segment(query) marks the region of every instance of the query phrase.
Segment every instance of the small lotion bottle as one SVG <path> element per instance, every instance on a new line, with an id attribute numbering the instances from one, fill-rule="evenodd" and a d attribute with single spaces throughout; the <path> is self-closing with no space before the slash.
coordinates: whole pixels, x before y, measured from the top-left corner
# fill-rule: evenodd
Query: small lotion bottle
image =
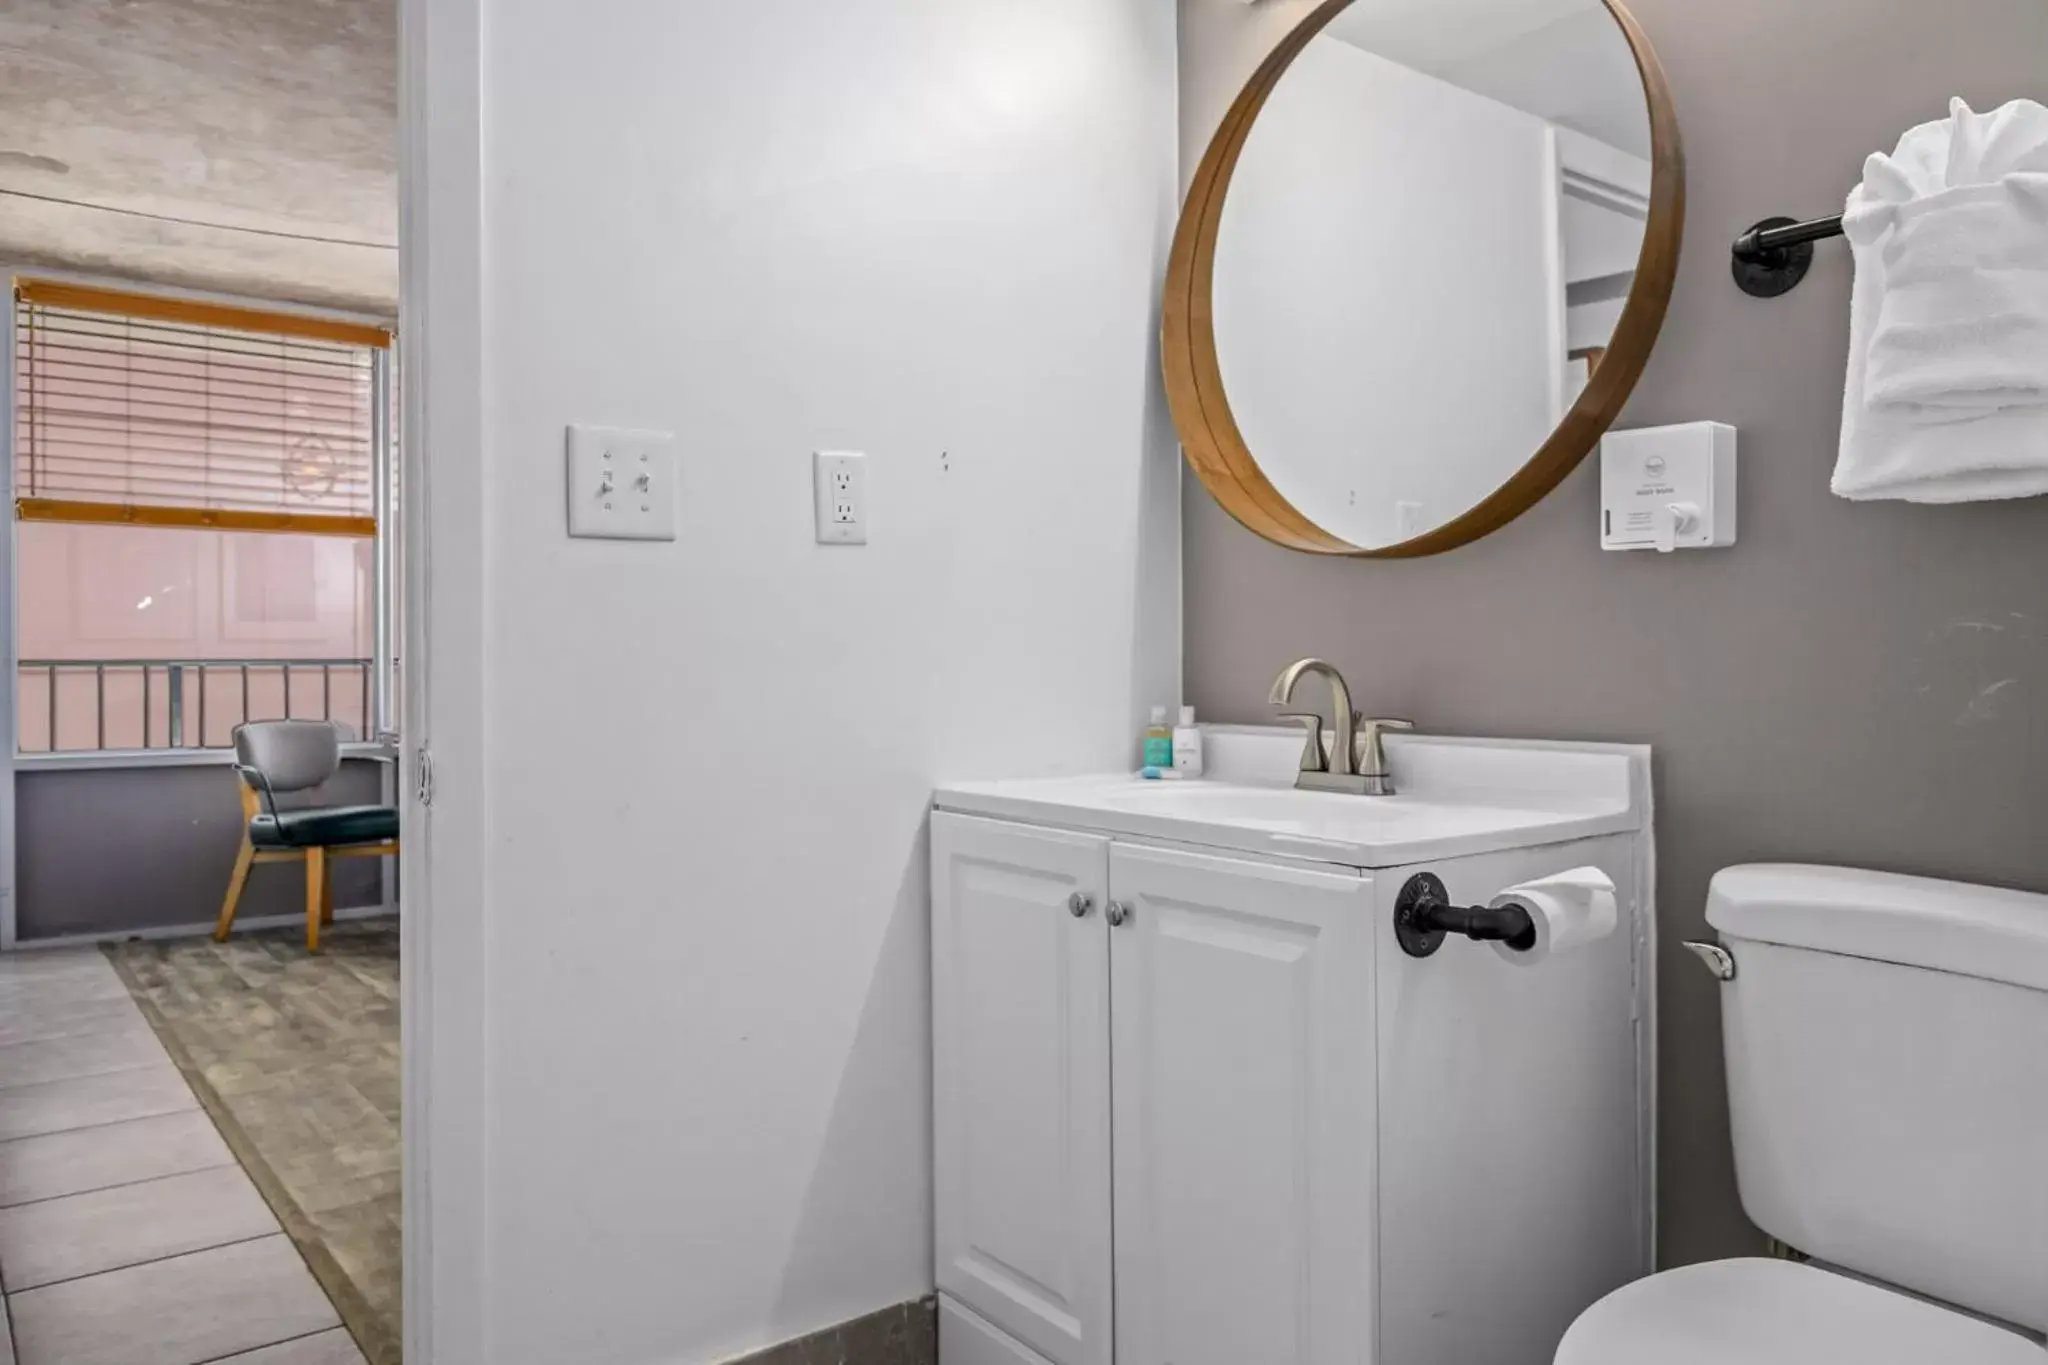
<path id="1" fill-rule="evenodd" d="M 1151 709 L 1151 723 L 1144 732 L 1142 766 L 1146 769 L 1171 770 L 1174 766 L 1174 755 L 1173 751 L 1174 733 L 1167 721 L 1167 708 L 1162 705 Z"/>
<path id="2" fill-rule="evenodd" d="M 1173 767 L 1180 776 L 1190 778 L 1202 776 L 1204 769 L 1203 738 L 1195 719 L 1195 712 L 1193 706 L 1182 706 L 1179 715 L 1179 724 L 1174 730 L 1171 736 Z"/>

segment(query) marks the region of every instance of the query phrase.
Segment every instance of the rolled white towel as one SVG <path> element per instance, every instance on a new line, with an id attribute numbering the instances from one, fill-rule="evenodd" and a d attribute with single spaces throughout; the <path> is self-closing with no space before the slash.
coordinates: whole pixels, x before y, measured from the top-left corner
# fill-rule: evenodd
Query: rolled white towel
<path id="1" fill-rule="evenodd" d="M 1843 218 L 1856 266 L 1841 449 L 1832 487 L 1842 497 L 1945 502 L 2048 494 L 2048 107 L 2020 100 L 1980 117 L 1956 99 L 1949 118 L 1908 130 L 1893 153 L 1872 155 Z"/>

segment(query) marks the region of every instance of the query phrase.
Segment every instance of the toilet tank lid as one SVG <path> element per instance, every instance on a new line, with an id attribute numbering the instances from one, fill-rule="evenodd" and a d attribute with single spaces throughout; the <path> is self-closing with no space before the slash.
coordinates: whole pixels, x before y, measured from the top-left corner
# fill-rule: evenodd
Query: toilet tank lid
<path id="1" fill-rule="evenodd" d="M 1757 864 L 1725 868 L 1713 878 L 1708 896 L 1707 921 L 1724 936 L 1940 970 L 2048 991 L 2048 895 L 1855 869 L 1787 864 Z"/>

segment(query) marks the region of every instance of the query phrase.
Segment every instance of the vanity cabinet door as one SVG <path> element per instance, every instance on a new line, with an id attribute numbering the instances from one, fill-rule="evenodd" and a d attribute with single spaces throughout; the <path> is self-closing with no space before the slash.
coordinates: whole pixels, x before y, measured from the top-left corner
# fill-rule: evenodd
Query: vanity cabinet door
<path id="1" fill-rule="evenodd" d="M 1373 1360 L 1375 1101 L 1373 887 L 1366 877 L 1118 845 L 1111 855 L 1113 1044 L 1118 1365 L 1364 1365 Z"/>
<path id="2" fill-rule="evenodd" d="M 939 1289 L 1056 1365 L 1109 1365 L 1111 1358 L 1111 1236 L 1107 902 L 1108 839 L 939 812 L 932 817 L 936 1275 Z"/>

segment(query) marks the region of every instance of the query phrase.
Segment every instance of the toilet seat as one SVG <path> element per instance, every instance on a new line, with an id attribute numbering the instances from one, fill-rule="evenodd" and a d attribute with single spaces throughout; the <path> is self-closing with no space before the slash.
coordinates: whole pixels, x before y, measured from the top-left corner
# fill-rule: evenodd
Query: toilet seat
<path id="1" fill-rule="evenodd" d="M 1967 1316 L 1811 1266 L 1789 1261 L 1754 1258 L 1713 1262 L 1660 1273 L 1617 1289 L 1581 1315 L 1561 1341 L 1554 1365 L 1855 1365 L 2048 1365 L 2048 1351 L 2020 1336 Z"/>

